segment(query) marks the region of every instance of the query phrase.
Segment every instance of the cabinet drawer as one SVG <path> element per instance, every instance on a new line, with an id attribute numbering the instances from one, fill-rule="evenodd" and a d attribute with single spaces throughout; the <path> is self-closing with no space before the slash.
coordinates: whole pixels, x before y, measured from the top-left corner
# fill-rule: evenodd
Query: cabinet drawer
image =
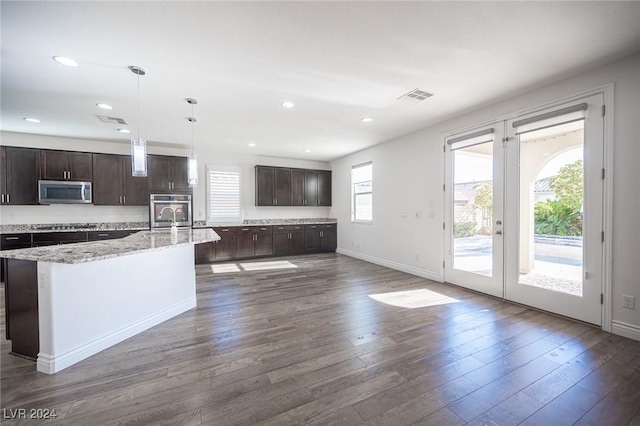
<path id="1" fill-rule="evenodd" d="M 125 230 L 114 230 L 110 231 L 88 231 L 88 241 L 96 241 L 123 238 L 130 235 L 137 233 L 139 231 Z"/>
<path id="2" fill-rule="evenodd" d="M 222 239 L 226 235 L 235 235 L 236 231 L 236 227 L 214 227 L 213 229 Z"/>
<path id="3" fill-rule="evenodd" d="M 34 233 L 32 240 L 34 244 L 44 242 L 51 242 L 65 244 L 63 243 L 87 242 L 87 232 L 46 232 L 44 233 Z"/>
<path id="4" fill-rule="evenodd" d="M 9 249 L 14 247 L 12 246 L 21 246 L 16 248 L 23 248 L 26 244 L 27 246 L 31 244 L 31 233 L 22 233 L 20 234 L 4 234 L 0 236 L 0 247 L 3 249 Z"/>

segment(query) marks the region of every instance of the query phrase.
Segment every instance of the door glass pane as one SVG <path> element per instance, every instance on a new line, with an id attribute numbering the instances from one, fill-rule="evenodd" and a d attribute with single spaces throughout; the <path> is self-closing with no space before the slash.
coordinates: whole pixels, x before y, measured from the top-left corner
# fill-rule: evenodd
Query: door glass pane
<path id="1" fill-rule="evenodd" d="M 582 296 L 583 256 L 582 238 L 583 232 L 583 202 L 584 120 L 565 124 L 521 134 L 520 138 L 519 263 L 519 283 L 544 288 L 549 290 Z"/>
<path id="2" fill-rule="evenodd" d="M 493 142 L 480 144 L 453 150 L 454 185 L 453 228 L 453 268 L 492 277 L 493 267 L 492 217 L 493 209 Z"/>

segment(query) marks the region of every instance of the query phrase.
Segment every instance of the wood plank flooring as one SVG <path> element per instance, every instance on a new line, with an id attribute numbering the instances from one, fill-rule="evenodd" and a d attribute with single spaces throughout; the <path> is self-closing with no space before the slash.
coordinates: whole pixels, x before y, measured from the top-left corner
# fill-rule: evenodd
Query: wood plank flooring
<path id="1" fill-rule="evenodd" d="M 213 274 L 210 265 L 197 265 L 198 307 L 52 376 L 36 373 L 34 363 L 9 355 L 10 342 L 0 341 L 1 424 L 104 425 L 462 425 L 613 425 L 640 424 L 640 342 L 609 334 L 589 326 L 333 253 L 276 259 L 290 263 L 291 268 L 271 269 L 269 259 L 258 270 Z M 10 419 L 20 409 L 55 409 L 57 418 L 49 420 Z"/>

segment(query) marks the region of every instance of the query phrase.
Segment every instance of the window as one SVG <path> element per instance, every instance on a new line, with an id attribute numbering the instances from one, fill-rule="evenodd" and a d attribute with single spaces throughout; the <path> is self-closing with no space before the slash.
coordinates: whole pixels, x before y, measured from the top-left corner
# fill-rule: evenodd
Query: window
<path id="1" fill-rule="evenodd" d="M 208 214 L 207 221 L 212 222 L 232 222 L 241 220 L 240 185 L 240 172 L 231 168 L 216 167 L 214 166 L 207 169 L 208 194 Z"/>
<path id="2" fill-rule="evenodd" d="M 373 217 L 372 210 L 372 200 L 373 196 L 372 191 L 372 162 L 353 166 L 351 171 L 352 183 L 352 221 L 359 222 L 372 222 Z"/>

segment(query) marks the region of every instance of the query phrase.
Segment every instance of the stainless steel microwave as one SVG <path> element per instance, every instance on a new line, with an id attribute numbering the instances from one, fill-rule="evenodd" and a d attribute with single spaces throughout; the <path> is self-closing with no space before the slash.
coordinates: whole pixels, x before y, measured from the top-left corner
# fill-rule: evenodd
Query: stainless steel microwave
<path id="1" fill-rule="evenodd" d="M 84 204 L 88 204 L 92 203 L 92 182 L 86 182 L 62 181 L 38 180 L 39 204 L 71 204 L 75 203 Z"/>

